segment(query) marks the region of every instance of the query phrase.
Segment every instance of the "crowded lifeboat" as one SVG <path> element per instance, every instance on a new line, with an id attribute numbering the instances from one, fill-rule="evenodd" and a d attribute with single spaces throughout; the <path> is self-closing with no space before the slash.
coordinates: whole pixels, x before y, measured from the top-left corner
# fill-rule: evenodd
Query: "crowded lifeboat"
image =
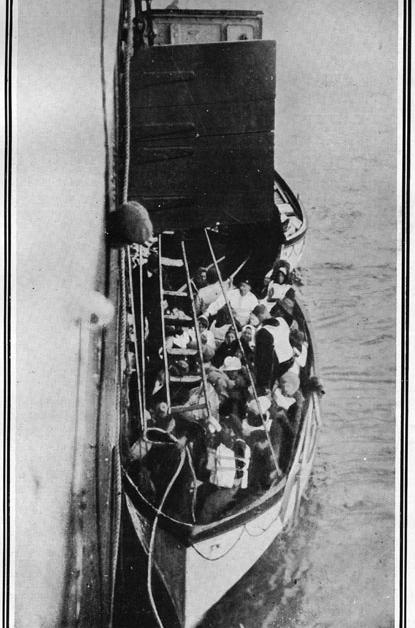
<path id="1" fill-rule="evenodd" d="M 190 271 L 185 242 L 177 239 L 175 256 L 167 257 L 162 250 L 166 235 L 162 234 L 144 246 L 130 247 L 128 285 L 130 289 L 128 302 L 125 370 L 128 402 L 124 443 L 125 469 L 143 499 L 155 507 L 163 506 L 163 513 L 176 521 L 194 524 L 211 523 L 239 510 L 276 485 L 288 472 L 300 426 L 306 391 L 315 383 L 308 378 L 309 342 L 306 325 L 297 304 L 290 266 L 286 261 L 277 259 L 263 278 L 263 290 L 254 293 L 250 277 L 241 276 L 242 270 L 224 277 L 210 243 L 211 262 Z"/>

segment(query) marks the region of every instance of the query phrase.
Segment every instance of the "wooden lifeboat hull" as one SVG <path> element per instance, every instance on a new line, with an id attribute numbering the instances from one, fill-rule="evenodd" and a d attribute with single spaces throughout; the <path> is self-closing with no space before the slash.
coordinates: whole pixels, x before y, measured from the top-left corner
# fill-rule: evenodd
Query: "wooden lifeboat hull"
<path id="1" fill-rule="evenodd" d="M 193 527 L 186 539 L 179 538 L 160 521 L 156 536 L 153 565 L 169 593 L 180 624 L 185 628 L 191 628 L 197 625 L 204 615 L 255 563 L 286 526 L 296 520 L 301 498 L 307 486 L 312 468 L 320 419 L 319 402 L 314 392 L 307 400 L 304 417 L 294 460 L 287 477 L 243 512 L 213 524 Z M 148 554 L 152 521 L 139 507 L 131 492 L 126 490 L 127 508 L 137 536 L 144 550 Z"/>

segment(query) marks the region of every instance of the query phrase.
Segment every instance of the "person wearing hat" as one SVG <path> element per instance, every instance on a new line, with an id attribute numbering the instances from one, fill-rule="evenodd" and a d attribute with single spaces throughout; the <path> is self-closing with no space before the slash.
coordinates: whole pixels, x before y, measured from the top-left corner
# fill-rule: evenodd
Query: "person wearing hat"
<path id="1" fill-rule="evenodd" d="M 290 288 L 291 284 L 289 281 L 289 275 L 288 270 L 286 266 L 280 266 L 273 274 L 268 287 L 266 299 L 263 302 L 271 308 L 273 303 L 278 299 L 283 299 Z"/>
<path id="2" fill-rule="evenodd" d="M 265 306 L 261 304 L 255 308 L 253 312 L 260 322 L 260 325 L 255 337 L 255 359 L 256 381 L 258 388 L 262 391 L 269 391 L 273 388 L 274 382 L 294 364 L 294 353 L 293 348 L 289 340 L 290 329 L 285 319 L 281 317 L 274 317 L 269 315 Z"/>
<path id="3" fill-rule="evenodd" d="M 241 362 L 239 358 L 235 356 L 229 356 L 225 358 L 223 365 L 220 368 L 221 371 L 225 372 L 227 376 L 230 380 L 235 381 L 238 375 L 241 370 L 242 366 Z"/>
<path id="4" fill-rule="evenodd" d="M 295 291 L 291 286 L 285 295 L 282 299 L 277 299 L 274 304 L 270 311 L 271 316 L 277 318 L 281 317 L 285 320 L 291 329 L 298 329 L 298 323 L 294 320 L 295 302 Z"/>
<path id="5" fill-rule="evenodd" d="M 236 323 L 242 327 L 247 324 L 251 313 L 258 303 L 258 299 L 251 291 L 251 284 L 249 279 L 243 279 L 239 284 L 238 288 L 231 289 L 227 294 L 227 299 L 232 310 Z M 226 307 L 225 297 L 222 295 L 207 307 L 206 314 L 208 316 L 216 316 L 221 308 Z"/>

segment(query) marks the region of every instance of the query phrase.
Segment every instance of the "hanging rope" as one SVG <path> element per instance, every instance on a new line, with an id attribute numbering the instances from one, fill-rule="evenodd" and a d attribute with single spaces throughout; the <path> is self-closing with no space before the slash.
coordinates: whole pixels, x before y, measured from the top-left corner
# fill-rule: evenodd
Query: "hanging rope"
<path id="1" fill-rule="evenodd" d="M 124 143 L 125 147 L 124 162 L 124 172 L 123 193 L 122 197 L 123 203 L 126 203 L 128 199 L 128 190 L 130 163 L 130 145 L 131 123 L 130 89 L 130 63 L 133 52 L 133 19 L 132 15 L 133 11 L 133 0 L 127 0 L 127 43 L 125 53 L 125 65 L 124 70 L 125 86 L 124 90 L 125 96 L 125 132 Z"/>
<path id="2" fill-rule="evenodd" d="M 127 245 L 127 255 L 129 279 L 129 286 L 131 305 L 133 323 L 134 343 L 136 367 L 137 381 L 137 389 L 139 409 L 141 419 L 140 421 L 143 432 L 145 428 L 144 421 L 145 410 L 141 387 L 140 374 L 140 362 L 138 348 L 138 343 L 136 325 L 136 320 L 134 296 L 132 269 L 131 258 L 129 248 Z"/>
<path id="3" fill-rule="evenodd" d="M 145 371 L 146 364 L 145 363 L 145 331 L 144 308 L 143 279 L 143 264 L 142 245 L 139 245 L 139 274 L 140 296 L 140 332 L 141 340 L 140 344 L 141 364 L 142 387 L 143 405 L 143 411 L 146 407 L 146 394 Z M 147 426 L 147 420 L 145 415 L 143 418 L 144 430 Z"/>
<path id="4" fill-rule="evenodd" d="M 157 510 L 155 518 L 152 527 L 149 545 L 148 556 L 147 586 L 150 602 L 159 627 L 160 628 L 164 628 L 164 626 L 158 612 L 155 602 L 152 590 L 152 573 L 154 549 L 158 520 L 163 508 L 165 502 L 170 492 L 184 465 L 186 457 L 186 450 L 184 447 L 181 452 L 179 464 L 173 476 L 168 485 Z"/>
<path id="5" fill-rule="evenodd" d="M 270 447 L 273 460 L 277 473 L 281 473 L 273 446 L 272 445 L 263 415 L 257 394 L 255 385 L 251 370 L 242 344 L 237 329 L 235 320 L 223 281 L 221 274 L 209 236 L 207 229 L 205 227 L 205 233 L 209 248 L 221 288 L 224 299 L 232 322 L 239 348 L 245 359 L 246 367 L 248 375 L 254 396 L 263 425 L 269 447 Z"/>

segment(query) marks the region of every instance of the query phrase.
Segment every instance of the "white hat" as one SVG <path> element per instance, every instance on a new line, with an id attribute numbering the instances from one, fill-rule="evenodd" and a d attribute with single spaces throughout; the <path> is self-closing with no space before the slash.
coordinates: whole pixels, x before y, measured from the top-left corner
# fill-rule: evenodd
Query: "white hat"
<path id="1" fill-rule="evenodd" d="M 237 371 L 241 369 L 242 367 L 241 362 L 239 358 L 235 356 L 227 356 L 224 361 L 223 365 L 220 370 L 227 371 Z"/>
<path id="2" fill-rule="evenodd" d="M 258 404 L 259 406 L 260 410 L 263 415 L 270 409 L 271 404 L 271 400 L 266 396 L 259 396 L 258 399 L 258 403 L 256 399 L 252 399 L 247 405 L 247 410 L 253 414 L 259 414 L 258 409 Z"/>

